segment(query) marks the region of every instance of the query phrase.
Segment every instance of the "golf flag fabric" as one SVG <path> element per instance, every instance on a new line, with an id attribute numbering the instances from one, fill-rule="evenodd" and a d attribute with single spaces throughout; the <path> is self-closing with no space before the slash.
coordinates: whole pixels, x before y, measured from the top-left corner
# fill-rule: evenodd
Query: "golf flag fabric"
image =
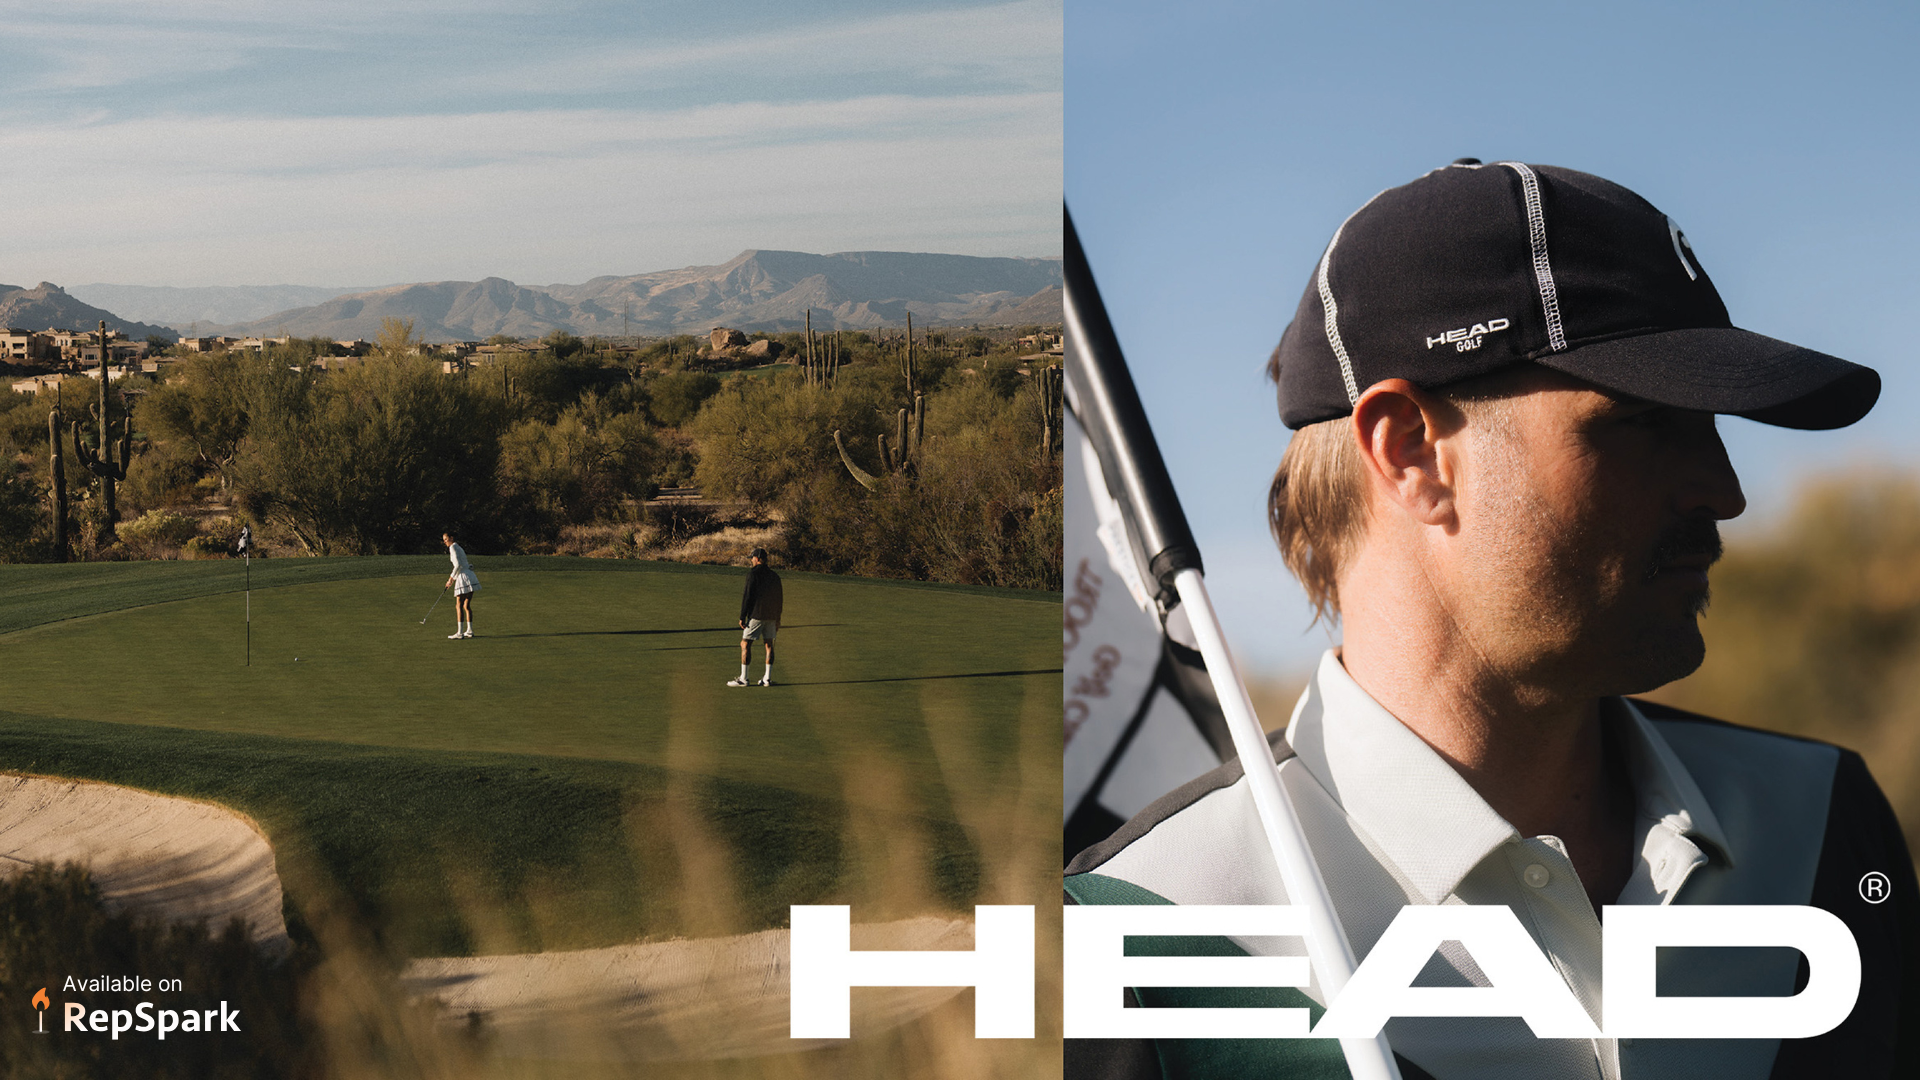
<path id="1" fill-rule="evenodd" d="M 1161 795 L 1220 764 L 1231 753 L 1230 739 L 1182 607 L 1175 605 L 1163 620 L 1126 535 L 1122 510 L 1109 491 L 1099 460 L 1078 420 L 1070 386 L 1065 446 L 1066 524 L 1065 548 L 1067 577 L 1064 613 L 1064 854 L 1067 859 L 1106 836 Z"/>
<path id="2" fill-rule="evenodd" d="M 1159 451 L 1069 214 L 1065 235 L 1066 384 L 1093 513 L 1082 517 L 1081 532 L 1089 525 L 1142 614 L 1157 615 L 1163 649 L 1153 691 L 1116 740 L 1088 740 L 1089 747 L 1112 746 L 1076 802 L 1097 807 L 1117 776 L 1133 776 L 1135 753 L 1142 755 L 1138 770 L 1156 783 L 1172 776 L 1171 788 L 1191 777 L 1177 754 L 1133 749 L 1154 713 L 1153 703 L 1162 692 L 1180 708 L 1157 710 L 1169 721 L 1154 732 L 1180 732 L 1180 714 L 1223 757 L 1230 751 L 1248 766 L 1242 775 L 1290 905 L 1305 913 L 1304 940 L 1310 963 L 1329 1001 L 1337 999 L 1358 966 L 1356 956 L 1335 911 L 1330 892 L 1271 758 L 1271 746 L 1242 684 L 1205 584 L 1202 559 Z M 1355 1080 L 1400 1080 L 1401 1075 L 1384 1032 L 1369 1039 L 1341 1038 L 1341 1051 Z M 1076 807 L 1072 778 L 1085 771 L 1068 764 L 1067 806 Z M 1078 730 L 1071 730 L 1065 754 L 1072 761 Z M 1068 665 L 1067 704 L 1078 683 Z M 1076 532 L 1069 503 L 1069 534 Z M 1075 851 L 1069 828 L 1068 852 Z"/>

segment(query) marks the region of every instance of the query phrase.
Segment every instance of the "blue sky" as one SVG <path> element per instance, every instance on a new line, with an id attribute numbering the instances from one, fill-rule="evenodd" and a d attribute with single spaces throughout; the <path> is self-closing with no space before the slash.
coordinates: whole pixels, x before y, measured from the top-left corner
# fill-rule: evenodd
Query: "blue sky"
<path id="1" fill-rule="evenodd" d="M 1920 370 L 1912 342 L 1920 276 L 1920 7 L 1891 4 L 1450 3 L 1067 3 L 1067 199 L 1196 533 L 1235 649 L 1252 670 L 1295 670 L 1326 645 L 1264 534 L 1264 490 L 1287 439 L 1261 372 L 1326 242 L 1343 218 L 1373 194 L 1462 156 L 1555 164 L 1599 174 L 1633 188 L 1681 224 L 1740 326 L 1877 367 L 1886 381 L 1882 400 L 1868 420 L 1839 433 L 1788 432 L 1730 418 L 1720 424 L 1753 508 L 1728 534 L 1765 526 L 1809 472 L 1874 463 L 1909 464 L 1920 450 Z"/>
<path id="2" fill-rule="evenodd" d="M 272 5 L 250 0 L 65 0 L 57 5 L 0 0 L 6 45 L 0 67 L 0 144 L 9 209 L 0 280 L 12 284 L 366 284 L 498 275 L 535 285 L 725 261 L 747 247 L 826 251 L 882 249 L 1016 256 L 1057 256 L 1061 147 L 1061 10 L 1058 0 L 969 3 L 407 3 L 337 0 Z"/>

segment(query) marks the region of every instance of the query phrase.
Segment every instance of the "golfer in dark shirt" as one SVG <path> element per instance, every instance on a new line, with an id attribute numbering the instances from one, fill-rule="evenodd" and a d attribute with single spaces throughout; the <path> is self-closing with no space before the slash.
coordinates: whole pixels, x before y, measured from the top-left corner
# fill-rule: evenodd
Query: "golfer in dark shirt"
<path id="1" fill-rule="evenodd" d="M 751 642 L 757 639 L 763 642 L 765 669 L 759 686 L 772 686 L 771 669 L 774 657 L 774 644 L 782 612 L 782 588 L 779 576 L 767 565 L 768 557 L 765 548 L 756 548 L 752 554 L 752 566 L 747 577 L 740 610 L 739 625 L 743 631 L 740 654 L 740 673 L 728 686 L 749 686 L 748 671 Z"/>

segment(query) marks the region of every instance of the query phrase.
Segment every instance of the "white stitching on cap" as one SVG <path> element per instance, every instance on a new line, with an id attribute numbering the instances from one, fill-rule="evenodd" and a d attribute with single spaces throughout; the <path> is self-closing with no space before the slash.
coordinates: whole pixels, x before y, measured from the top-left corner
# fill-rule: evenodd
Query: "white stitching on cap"
<path id="1" fill-rule="evenodd" d="M 1339 365 L 1350 405 L 1357 405 L 1358 391 L 1350 360 L 1344 346 L 1337 324 L 1337 305 L 1331 291 L 1328 279 L 1328 267 L 1334 246 L 1338 241 L 1341 230 L 1337 230 L 1324 255 L 1317 272 L 1317 287 L 1323 306 L 1323 322 L 1326 335 Z"/>
<path id="2" fill-rule="evenodd" d="M 1316 277 L 1317 289 L 1323 305 L 1323 323 L 1326 336 L 1339 364 L 1350 406 L 1357 405 L 1359 393 L 1351 363 L 1338 328 L 1338 308 L 1331 290 L 1328 276 L 1331 258 L 1346 225 L 1387 191 L 1379 192 L 1349 216 L 1336 231 L 1329 243 L 1318 268 Z"/>
<path id="3" fill-rule="evenodd" d="M 1567 347 L 1547 248 L 1545 223 L 1537 176 L 1525 163 L 1509 161 L 1499 163 L 1515 170 L 1521 178 L 1529 228 L 1532 262 L 1545 314 L 1550 348 L 1555 352 L 1564 351 Z"/>

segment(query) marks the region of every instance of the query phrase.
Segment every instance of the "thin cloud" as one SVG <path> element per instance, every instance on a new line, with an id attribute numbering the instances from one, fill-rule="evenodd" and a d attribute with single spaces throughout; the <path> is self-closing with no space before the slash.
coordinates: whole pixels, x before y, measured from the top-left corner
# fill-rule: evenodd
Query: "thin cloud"
<path id="1" fill-rule="evenodd" d="M 409 5 L 340 0 L 290 7 L 235 0 L 37 5 L 0 0 L 12 52 L 0 75 L 0 159 L 37 163 L 9 178 L 9 238 L 0 255 L 0 280 L 111 281 L 177 284 L 260 281 L 391 281 L 493 275 L 558 282 L 727 259 L 744 247 L 917 250 L 1000 255 L 1057 255 L 1061 159 L 1061 9 L 1058 0 L 1025 0 L 950 10 L 752 14 L 585 4 L 568 7 Z"/>
<path id="2" fill-rule="evenodd" d="M 343 72 L 379 69 L 397 94 L 625 94 L 693 73 L 749 81 L 826 73 L 852 84 L 864 78 L 966 79 L 1005 87 L 1056 88 L 1060 83 L 1063 17 L 1059 0 L 1029 0 L 948 10 L 833 16 L 830 11 L 802 26 L 726 35 L 694 24 L 654 30 L 642 45 L 584 28 L 570 33 L 560 18 L 543 41 L 521 40 L 513 32 L 528 10 L 522 5 L 414 4 L 402 9 L 356 0 L 298 7 L 206 0 L 190 4 L 100 3 L 42 6 L 0 3 L 12 58 L 0 77 L 18 93 L 116 89 L 154 81 L 183 83 L 183 92 L 245 94 L 256 87 L 218 85 L 212 76 L 252 68 L 266 84 L 279 78 L 265 54 L 293 52 L 331 56 Z"/>
<path id="3" fill-rule="evenodd" d="M 132 121 L 96 116 L 83 123 L 0 129 L 0 156 L 41 162 L 44 176 L 82 178 L 99 167 L 68 153 L 77 139 L 143 161 L 143 170 L 270 175 L 301 171 L 351 171 L 391 163 L 461 165 L 533 158 L 568 159 L 649 149 L 690 152 L 799 146 L 841 137 L 876 143 L 1001 132 L 1017 139 L 1023 132 L 1057 139 L 1060 98 L 1054 93 L 946 98 L 880 96 L 841 101 L 753 102 L 672 110 L 616 109 L 549 110 L 366 117 L 165 116 Z"/>
<path id="4" fill-rule="evenodd" d="M 1016 95 L 990 99 L 877 98 L 835 103 L 754 104 L 653 112 L 601 110 L 479 114 L 456 117 L 275 119 L 171 117 L 152 122 L 104 122 L 87 129 L 86 140 L 114 145 L 143 168 L 129 175 L 59 161 L 15 186 L 22 214 L 0 267 L 0 280 L 109 280 L 191 285 L 220 280 L 392 280 L 502 276 L 550 282 L 724 260 L 744 248 L 933 250 L 970 254 L 1057 254 L 1060 169 L 1057 95 Z M 0 133 L 0 155 L 44 155 L 72 141 L 73 131 L 50 128 Z"/>
<path id="5" fill-rule="evenodd" d="M 586 89 L 615 89 L 704 69 L 785 69 L 797 64 L 846 76 L 906 72 L 924 77 L 966 74 L 990 80 L 1037 86 L 1060 86 L 1063 24 L 1060 4 L 1046 0 L 1022 0 L 1011 4 L 947 11 L 902 13 L 699 43 L 638 46 L 615 43 L 561 59 L 539 58 L 467 76 L 468 83 L 544 92 L 560 84 Z"/>

